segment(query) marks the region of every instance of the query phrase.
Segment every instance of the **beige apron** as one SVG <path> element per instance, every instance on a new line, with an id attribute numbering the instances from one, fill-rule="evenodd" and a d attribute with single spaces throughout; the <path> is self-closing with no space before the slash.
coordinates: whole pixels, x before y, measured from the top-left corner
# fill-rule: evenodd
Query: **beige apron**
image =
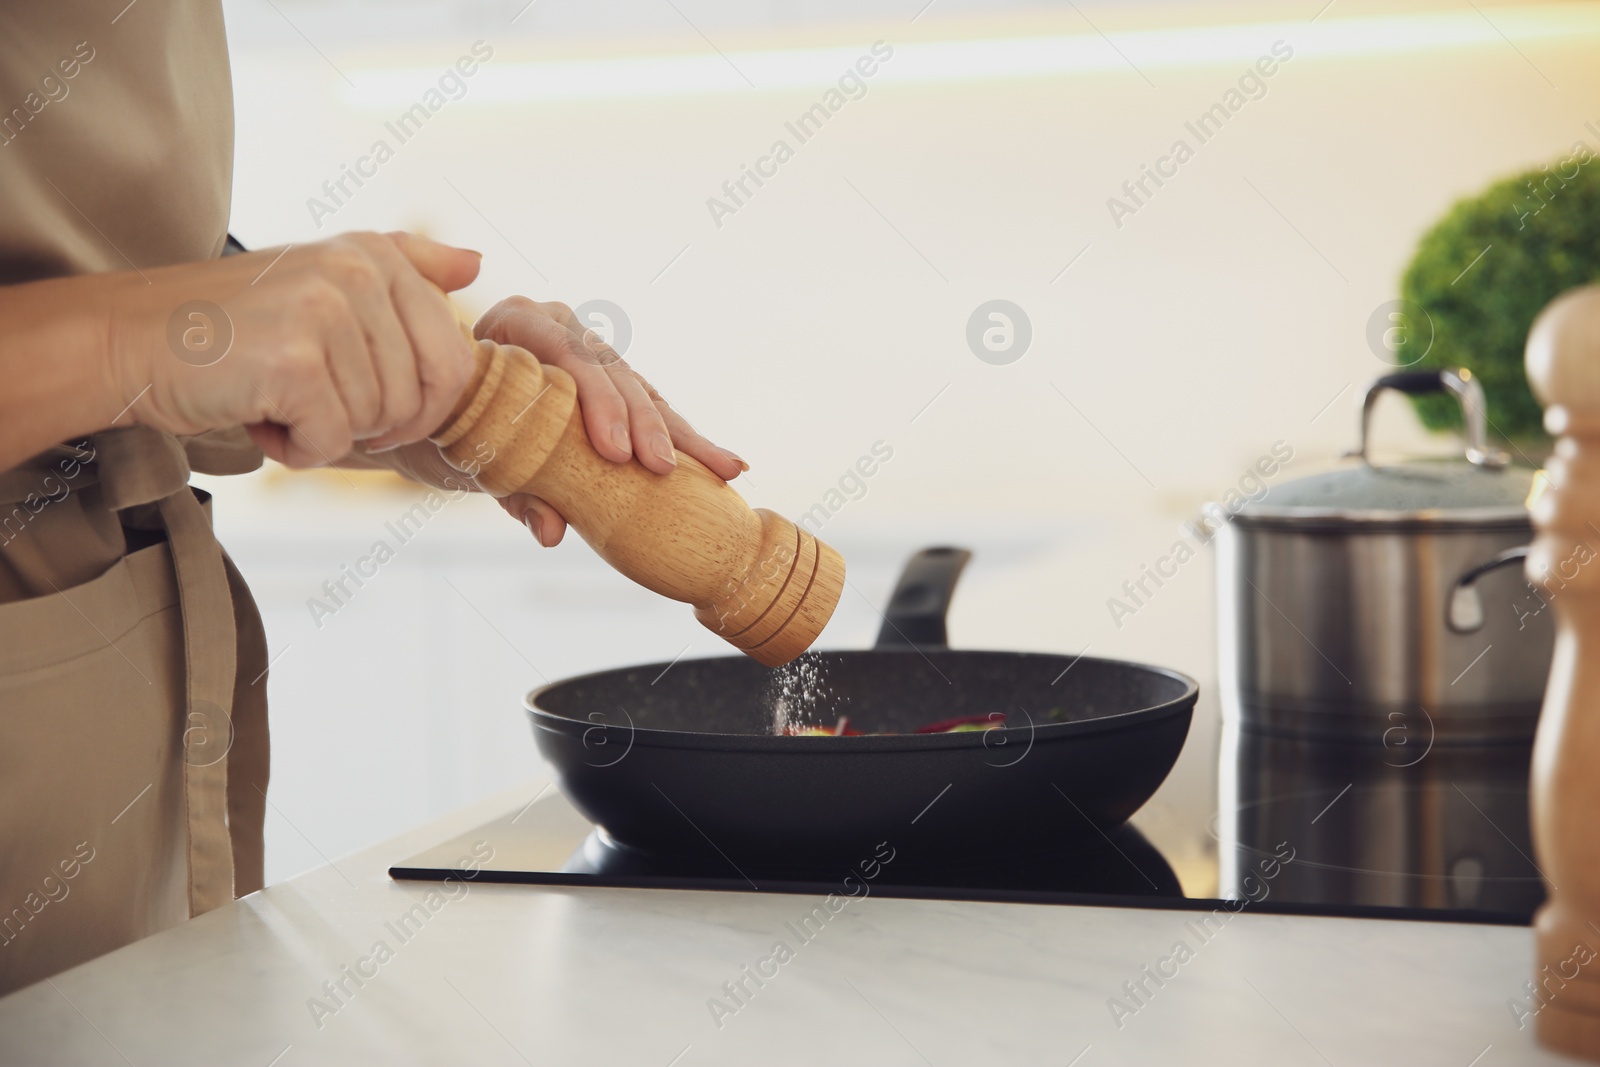
<path id="1" fill-rule="evenodd" d="M 39 569 L 53 592 L 0 606 L 0 895 L 0 989 L 16 988 L 260 888 L 267 763 L 264 634 L 246 586 L 211 534 L 208 500 L 187 485 L 191 464 L 210 473 L 238 473 L 240 452 L 200 437 L 183 444 L 146 426 L 96 434 L 85 446 L 60 448 L 0 476 L 0 550 L 71 538 L 92 539 L 84 513 L 119 514 L 130 551 L 93 579 L 64 586 Z"/>
<path id="2" fill-rule="evenodd" d="M 262 457 L 238 428 L 181 441 L 147 427 L 125 425 L 47 452 L 0 476 L 0 992 L 10 991 L 260 888 L 267 763 L 265 644 L 258 613 L 240 576 L 211 534 L 208 498 L 186 485 L 191 469 L 220 475 L 255 469 Z M 120 13 L 74 4 L 0 4 L 0 285 L 103 270 L 139 270 L 218 255 L 226 233 L 232 162 L 231 86 L 218 0 L 143 0 Z"/>

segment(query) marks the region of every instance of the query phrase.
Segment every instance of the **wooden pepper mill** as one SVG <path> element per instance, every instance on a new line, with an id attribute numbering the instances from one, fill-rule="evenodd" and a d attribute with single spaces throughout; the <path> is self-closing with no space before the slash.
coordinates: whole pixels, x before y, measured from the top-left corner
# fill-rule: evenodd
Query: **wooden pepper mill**
<path id="1" fill-rule="evenodd" d="M 1544 309 L 1531 330 L 1526 349 L 1527 377 L 1546 408 L 1545 427 L 1560 439 L 1547 466 L 1549 485 L 1533 504 L 1532 516 L 1538 532 L 1527 562 L 1527 575 L 1556 613 L 1557 639 L 1534 750 L 1531 792 L 1532 827 L 1536 854 L 1550 896 L 1535 919 L 1538 970 L 1534 979 L 1535 1028 L 1540 1043 L 1565 1053 L 1600 1061 L 1600 285 L 1567 292 Z"/>
<path id="2" fill-rule="evenodd" d="M 542 365 L 523 349 L 475 340 L 476 367 L 472 378 L 446 423 L 430 438 L 454 467 L 472 475 L 481 488 L 497 498 L 527 492 L 552 503 L 600 557 L 634 581 L 665 596 L 693 605 L 700 623 L 770 668 L 785 664 L 809 648 L 832 615 L 842 592 L 845 568 L 838 552 L 772 511 L 751 509 L 736 491 L 694 459 L 678 451 L 676 468 L 669 474 L 654 474 L 635 460 L 621 465 L 602 458 L 591 446 L 577 405 L 575 382 L 564 369 Z"/>

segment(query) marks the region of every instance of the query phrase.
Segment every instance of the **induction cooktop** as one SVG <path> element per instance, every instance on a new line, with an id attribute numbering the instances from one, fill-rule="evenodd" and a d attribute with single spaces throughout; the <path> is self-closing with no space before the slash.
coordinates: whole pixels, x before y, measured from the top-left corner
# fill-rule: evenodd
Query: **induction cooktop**
<path id="1" fill-rule="evenodd" d="M 573 889 L 610 888 L 792 893 L 1321 915 L 1526 925 L 1545 896 L 1527 837 L 1526 747 L 1435 747 L 1417 764 L 1394 760 L 1391 752 L 1225 730 L 1217 807 L 1162 803 L 1162 792 L 1125 827 L 1106 833 L 1063 812 L 1040 813 L 1037 846 L 1001 861 L 954 863 L 939 845 L 939 806 L 961 801 L 942 794 L 906 826 L 884 827 L 882 843 L 853 863 L 794 868 L 754 864 L 724 853 L 710 840 L 697 852 L 660 857 L 619 844 L 594 826 L 552 784 L 522 808 L 390 867 L 394 879 L 475 881 Z"/>

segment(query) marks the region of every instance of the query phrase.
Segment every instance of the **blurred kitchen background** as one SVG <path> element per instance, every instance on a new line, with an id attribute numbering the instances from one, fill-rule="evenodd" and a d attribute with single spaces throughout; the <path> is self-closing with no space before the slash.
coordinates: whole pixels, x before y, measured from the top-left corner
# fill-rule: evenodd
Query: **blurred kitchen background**
<path id="1" fill-rule="evenodd" d="M 1494 179 L 1565 156 L 1578 140 L 1600 151 L 1600 5 L 1331 1 L 1163 4 L 922 0 L 531 0 L 452 3 L 230 0 L 227 5 L 238 116 L 233 231 L 250 248 L 311 241 L 345 229 L 411 229 L 485 252 L 482 276 L 459 300 L 474 315 L 511 292 L 593 308 L 596 329 L 630 337 L 626 355 L 707 434 L 750 460 L 743 495 L 793 518 L 823 504 L 822 536 L 846 555 L 851 584 L 822 645 L 861 648 L 871 641 L 900 560 L 919 545 L 956 542 L 977 551 L 952 611 L 953 644 L 1127 657 L 1183 669 L 1203 686 L 1195 728 L 1174 776 L 1139 821 L 1181 870 L 1186 843 L 1163 839 L 1163 810 L 1214 803 L 1216 732 L 1213 560 L 1202 552 L 1119 627 L 1106 602 L 1168 550 L 1202 503 L 1223 498 L 1278 441 L 1294 450 L 1278 481 L 1326 466 L 1352 441 L 1363 384 L 1392 367 L 1367 336 L 1420 235 L 1451 203 Z M 212 480 L 219 531 L 260 599 L 270 636 L 274 775 L 268 826 L 268 881 L 277 881 L 517 782 L 544 775 L 519 706 L 523 692 L 547 680 L 628 663 L 723 653 L 684 606 L 662 601 L 609 571 L 576 536 L 548 552 L 486 499 L 450 501 L 331 617 L 310 607 L 419 497 L 394 478 L 278 469 Z M 1277 45 L 1275 72 L 1205 144 L 1186 129 Z M 806 142 L 787 129 L 878 43 L 878 64 Z M 969 343 L 969 318 L 990 300 L 1014 303 L 1012 349 L 981 360 Z M 1394 449 L 1438 451 L 1401 399 L 1382 402 L 1378 436 Z M 1137 205 L 1123 190 L 1183 138 L 1196 152 Z M 783 139 L 794 153 L 736 203 L 724 189 Z M 346 195 L 324 190 L 383 139 L 395 151 Z M 442 102 L 404 143 L 387 127 L 415 104 Z M 869 479 L 845 476 L 880 441 L 893 453 Z M 478 45 L 473 75 L 447 77 Z M 1114 219 L 1109 197 L 1137 208 Z"/>

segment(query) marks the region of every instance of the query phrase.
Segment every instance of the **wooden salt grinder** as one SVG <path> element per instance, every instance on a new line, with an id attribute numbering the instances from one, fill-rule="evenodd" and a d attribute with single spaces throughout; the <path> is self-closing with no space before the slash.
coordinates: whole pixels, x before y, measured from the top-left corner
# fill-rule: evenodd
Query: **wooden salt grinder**
<path id="1" fill-rule="evenodd" d="M 1600 1061 L 1600 557 L 1600 294 L 1600 285 L 1567 292 L 1544 309 L 1532 327 L 1526 349 L 1526 370 L 1534 390 L 1546 407 L 1545 427 L 1560 439 L 1547 466 L 1549 485 L 1533 505 L 1532 517 L 1538 532 L 1526 565 L 1528 576 L 1556 612 L 1557 639 L 1534 750 L 1531 792 L 1533 840 L 1549 897 L 1535 919 L 1537 955 L 1535 1028 L 1540 1043 L 1561 1052 Z"/>
<path id="2" fill-rule="evenodd" d="M 528 492 L 550 502 L 601 557 L 632 580 L 662 595 L 694 605 L 697 620 L 736 647 L 770 668 L 785 664 L 809 648 L 831 616 L 843 590 L 844 562 L 836 551 L 790 521 L 764 509 L 753 511 L 736 491 L 694 459 L 678 451 L 676 470 L 662 476 L 633 460 L 622 465 L 602 458 L 591 446 L 577 405 L 574 380 L 564 369 L 541 365 L 525 350 L 484 340 L 474 342 L 476 371 L 451 416 L 431 438 L 450 463 L 495 497 Z"/>

